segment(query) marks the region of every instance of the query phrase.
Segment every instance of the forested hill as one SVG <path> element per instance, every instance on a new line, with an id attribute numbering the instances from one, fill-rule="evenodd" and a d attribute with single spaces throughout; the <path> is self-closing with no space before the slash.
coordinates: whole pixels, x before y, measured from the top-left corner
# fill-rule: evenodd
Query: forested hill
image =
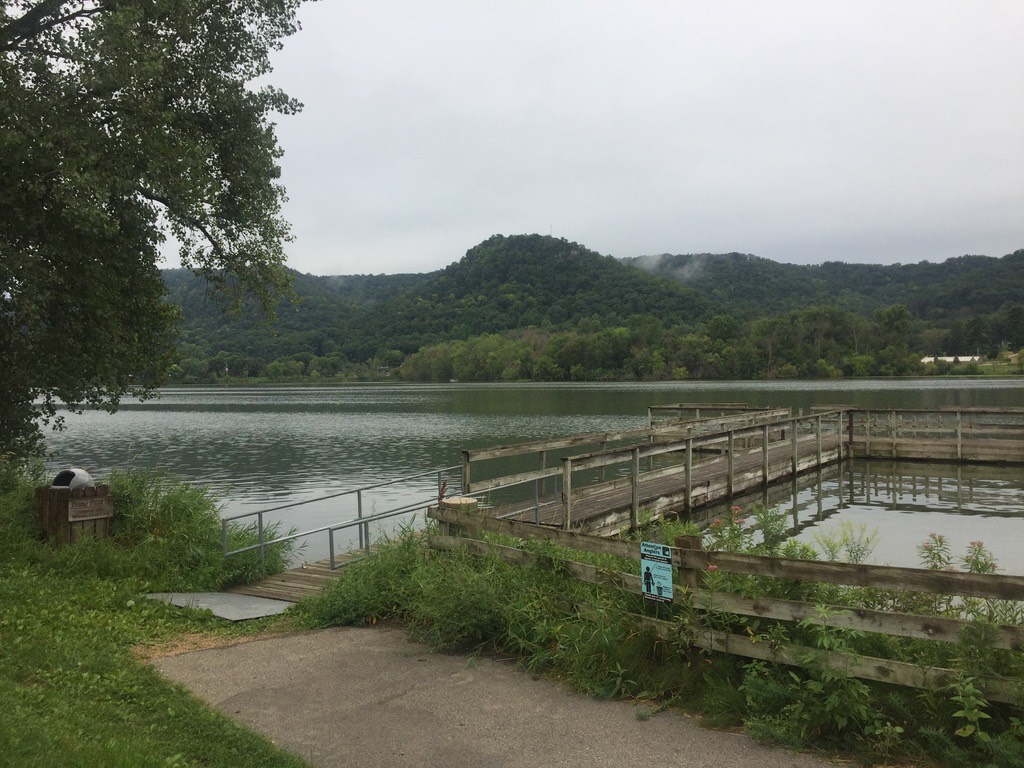
<path id="1" fill-rule="evenodd" d="M 705 318 L 707 303 L 697 291 L 646 273 L 562 239 L 537 235 L 505 236 L 497 235 L 468 251 L 464 257 L 420 285 L 367 313 L 358 327 L 359 340 L 352 339 L 345 351 L 363 360 L 381 348 L 394 348 L 408 354 L 429 343 L 532 327 L 567 329 L 583 322 L 604 326 L 623 324 L 636 315 L 651 314 L 672 323 Z"/>
<path id="2" fill-rule="evenodd" d="M 199 281 L 184 269 L 164 272 L 171 299 L 184 309 L 180 364 L 171 374 L 178 381 L 208 381 L 222 376 L 271 378 L 371 376 L 400 371 L 406 378 L 565 378 L 734 377 L 911 372 L 921 354 L 974 354 L 1024 346 L 1024 250 L 1001 258 L 966 256 L 936 264 L 877 266 L 833 262 L 811 266 L 787 265 L 748 255 L 675 255 L 617 260 L 563 239 L 537 235 L 493 236 L 443 270 L 426 274 L 330 276 L 293 275 L 297 301 L 281 304 L 278 321 L 268 326 L 251 310 L 227 317 Z"/>
<path id="3" fill-rule="evenodd" d="M 634 266 L 654 275 L 679 282 L 696 290 L 716 305 L 728 307 L 730 313 L 738 317 L 755 317 L 813 306 L 832 306 L 865 316 L 890 305 L 903 304 L 917 317 L 928 319 L 954 319 L 959 316 L 988 314 L 1008 303 L 1024 301 L 1024 249 L 1001 258 L 967 255 L 937 263 L 881 265 L 828 262 L 818 265 L 785 264 L 746 254 L 705 254 L 649 256 L 623 259 L 624 263 Z"/>

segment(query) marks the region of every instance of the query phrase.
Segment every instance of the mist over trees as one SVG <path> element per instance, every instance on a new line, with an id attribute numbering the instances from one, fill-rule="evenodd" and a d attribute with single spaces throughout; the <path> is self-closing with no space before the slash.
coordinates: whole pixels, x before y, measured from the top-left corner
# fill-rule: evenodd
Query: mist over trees
<path id="1" fill-rule="evenodd" d="M 175 380 L 187 382 L 256 378 L 273 381 L 391 378 L 412 381 L 583 381 L 685 379 L 821 378 L 977 372 L 977 365 L 921 365 L 923 355 L 990 356 L 1024 347 L 1024 250 L 1001 258 L 968 256 L 937 264 L 877 266 L 833 263 L 813 266 L 785 265 L 741 254 L 654 257 L 643 261 L 615 260 L 563 239 L 532 235 L 490 238 L 442 271 L 420 275 L 319 277 L 294 275 L 298 303 L 282 307 L 277 325 L 258 327 L 247 313 L 226 322 L 195 280 L 181 271 L 164 274 L 174 298 L 182 305 L 186 319 Z"/>

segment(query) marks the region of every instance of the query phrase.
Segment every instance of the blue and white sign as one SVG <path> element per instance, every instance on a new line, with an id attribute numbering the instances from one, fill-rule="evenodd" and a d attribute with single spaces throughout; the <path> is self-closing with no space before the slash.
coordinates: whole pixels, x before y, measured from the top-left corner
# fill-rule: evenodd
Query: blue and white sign
<path id="1" fill-rule="evenodd" d="M 642 592 L 645 599 L 666 603 L 671 603 L 673 590 L 672 583 L 672 567 L 671 548 L 661 543 L 649 542 L 641 542 L 640 548 L 641 560 L 641 580 Z"/>

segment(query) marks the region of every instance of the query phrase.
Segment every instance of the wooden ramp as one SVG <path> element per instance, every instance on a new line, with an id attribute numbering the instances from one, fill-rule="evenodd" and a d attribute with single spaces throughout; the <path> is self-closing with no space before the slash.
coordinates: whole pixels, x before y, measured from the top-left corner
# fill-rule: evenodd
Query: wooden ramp
<path id="1" fill-rule="evenodd" d="M 323 560 L 310 563 L 271 576 L 259 582 L 235 587 L 227 591 L 235 593 L 286 601 L 296 603 L 308 596 L 327 589 L 339 579 L 345 566 L 361 558 L 366 554 L 357 550 L 337 557 L 335 561 L 336 568 L 332 571 L 329 560 Z"/>

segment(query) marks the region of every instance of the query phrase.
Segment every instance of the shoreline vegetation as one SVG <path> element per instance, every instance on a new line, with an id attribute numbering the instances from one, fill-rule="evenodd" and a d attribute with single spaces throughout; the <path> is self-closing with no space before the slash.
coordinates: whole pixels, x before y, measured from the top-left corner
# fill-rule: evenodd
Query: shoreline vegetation
<path id="1" fill-rule="evenodd" d="M 0 461 L 0 691 L 6 708 L 0 731 L 9 765 L 254 766 L 303 766 L 303 762 L 202 704 L 182 689 L 163 681 L 143 659 L 178 644 L 204 645 L 296 629 L 399 621 L 416 638 L 438 650 L 513 655 L 524 669 L 557 678 L 592 696 L 636 700 L 640 720 L 673 706 L 695 713 L 710 727 L 742 727 L 757 739 L 795 749 L 817 749 L 874 764 L 912 761 L 958 768 L 1024 766 L 1024 723 L 1017 708 L 986 701 L 973 682 L 986 675 L 1021 676 L 1022 652 L 997 649 L 985 641 L 987 625 L 1022 622 L 1024 603 L 1003 601 L 903 605 L 911 595 L 798 582 L 779 586 L 823 605 L 864 605 L 881 601 L 911 612 L 967 611 L 973 631 L 953 644 L 869 636 L 805 622 L 792 626 L 747 620 L 675 606 L 666 617 L 680 626 L 677 638 L 664 638 L 634 622 L 646 609 L 641 598 L 606 584 L 587 584 L 570 579 L 559 562 L 583 559 L 607 571 L 635 571 L 638 561 L 566 551 L 542 542 L 517 543 L 542 558 L 550 567 L 519 568 L 495 557 L 429 550 L 427 539 L 408 527 L 384 542 L 376 555 L 349 566 L 334 587 L 301 603 L 282 617 L 235 624 L 144 598 L 148 591 L 211 591 L 283 568 L 289 553 L 278 549 L 261 570 L 256 555 L 225 561 L 221 556 L 216 502 L 208 492 L 152 472 L 116 473 L 109 478 L 116 504 L 110 539 L 55 548 L 37 539 L 32 514 L 32 490 L 41 475 Z M 769 644 L 799 643 L 823 650 L 865 653 L 958 670 L 948 690 L 928 692 L 863 682 L 821 667 L 797 673 L 778 666 L 694 649 L 684 638 L 710 621 Z M 679 535 L 703 534 L 710 549 L 859 562 L 869 558 L 875 534 L 863 526 L 849 526 L 810 545 L 785 539 L 784 516 L 770 509 L 733 510 L 700 533 L 693 525 L 672 520 L 646 528 L 644 539 L 671 542 Z M 974 542 L 964 554 L 951 552 L 942 535 L 934 533 L 916 549 L 924 566 L 990 574 L 997 566 L 982 543 Z M 755 578 L 707 572 L 704 588 L 768 595 L 772 587 Z M 252 531 L 234 530 L 231 537 L 251 539 Z"/>
<path id="2" fill-rule="evenodd" d="M 5 704 L 0 730 L 4 766 L 28 766 L 165 768 L 261 766 L 268 768 L 302 768 L 306 763 L 205 705 L 188 692 L 163 680 L 144 660 L 147 655 L 188 638 L 219 642 L 291 628 L 288 619 L 276 618 L 233 624 L 204 611 L 181 609 L 144 597 L 152 591 L 206 591 L 256 579 L 283 566 L 282 552 L 271 555 L 264 570 L 255 556 L 225 561 L 220 552 L 220 524 L 215 499 L 206 491 L 151 472 L 114 473 L 109 479 L 116 509 L 109 540 L 86 539 L 58 549 L 38 539 L 33 518 L 33 495 L 40 473 L 0 459 L 0 698 Z M 253 532 L 235 529 L 230 535 L 239 541 L 254 540 Z"/>

